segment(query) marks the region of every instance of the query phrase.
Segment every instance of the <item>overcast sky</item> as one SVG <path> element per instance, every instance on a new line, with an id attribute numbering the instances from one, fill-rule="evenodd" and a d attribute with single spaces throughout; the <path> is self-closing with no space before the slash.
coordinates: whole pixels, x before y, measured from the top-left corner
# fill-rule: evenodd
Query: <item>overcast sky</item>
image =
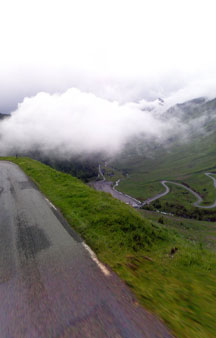
<path id="1" fill-rule="evenodd" d="M 206 95 L 214 96 L 216 81 L 216 46 L 215 42 L 216 22 L 215 18 L 216 8 L 215 0 L 76 0 L 9 0 L 1 2 L 0 9 L 0 112 L 4 112 L 14 110 L 19 102 L 26 96 L 34 95 L 41 91 L 64 93 L 68 88 L 74 87 L 86 92 L 90 92 L 100 97 L 121 102 L 135 101 L 143 98 L 149 100 L 159 96 L 164 98 L 181 93 L 190 93 L 191 96 Z"/>

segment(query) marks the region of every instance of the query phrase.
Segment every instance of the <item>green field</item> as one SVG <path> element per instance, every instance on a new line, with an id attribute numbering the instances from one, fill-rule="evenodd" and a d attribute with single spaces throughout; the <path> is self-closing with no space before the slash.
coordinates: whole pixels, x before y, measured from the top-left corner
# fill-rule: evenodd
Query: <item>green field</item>
<path id="1" fill-rule="evenodd" d="M 171 191 L 165 196 L 152 202 L 152 203 L 148 205 L 144 205 L 143 208 L 147 210 L 158 211 L 162 211 L 186 218 L 209 221 L 216 221 L 216 208 L 207 209 L 194 207 L 193 203 L 197 200 L 195 196 L 188 191 L 182 187 L 180 187 L 170 183 L 167 183 Z"/>
<path id="2" fill-rule="evenodd" d="M 216 275 L 216 257 L 214 251 L 207 249 L 206 238 L 201 239 L 205 224 L 201 225 L 200 234 L 191 239 L 179 223 L 178 227 L 173 219 L 162 224 L 158 216 L 144 210 L 139 212 L 115 199 L 108 194 L 94 190 L 70 175 L 62 173 L 29 158 L 6 158 L 11 161 L 18 164 L 31 179 L 36 183 L 39 188 L 59 209 L 74 229 L 80 234 L 96 253 L 101 261 L 108 265 L 121 277 L 137 296 L 140 303 L 147 308 L 161 317 L 177 337 L 192 337 L 196 338 L 215 337 L 216 327 L 215 315 L 216 311 L 216 295 L 215 291 Z M 188 231 L 193 233 L 193 228 L 198 227 L 197 223 L 183 223 L 189 227 Z M 214 237 L 215 229 L 212 222 L 212 234 L 209 228 L 209 235 Z M 175 254 L 170 254 L 173 248 L 178 248 Z"/>
<path id="3" fill-rule="evenodd" d="M 124 153 L 111 164 L 119 170 L 127 170 L 129 177 L 122 179 L 118 187 L 119 190 L 136 198 L 142 201 L 154 196 L 159 193 L 165 190 L 160 183 L 161 180 L 168 180 L 186 184 L 193 190 L 197 192 L 202 196 L 204 205 L 210 205 L 216 200 L 216 190 L 213 185 L 213 181 L 205 175 L 205 172 L 216 172 L 216 133 L 193 138 L 190 142 L 180 144 L 173 144 L 167 149 L 160 147 L 156 148 L 152 157 L 138 155 L 135 151 L 132 153 Z M 171 185 L 172 193 L 160 199 L 161 207 L 170 212 L 170 208 L 168 209 L 164 207 L 167 202 L 186 208 L 185 214 L 191 217 L 191 213 L 200 213 L 191 204 L 196 200 L 191 194 L 186 192 L 184 188 L 178 188 Z M 209 211 L 212 219 L 216 218 L 216 209 Z M 195 218 L 199 218 L 198 214 Z M 209 219 L 207 215 L 205 219 Z"/>
<path id="4" fill-rule="evenodd" d="M 189 240 L 194 243 L 199 243 L 200 246 L 213 251 L 216 252 L 216 222 L 212 222 L 200 221 L 191 219 L 187 219 L 180 217 L 165 215 L 157 212 L 146 210 L 140 209 L 140 213 L 146 218 L 155 222 L 162 224 L 168 228 L 178 232 L 178 234 L 181 234 L 185 239 Z"/>

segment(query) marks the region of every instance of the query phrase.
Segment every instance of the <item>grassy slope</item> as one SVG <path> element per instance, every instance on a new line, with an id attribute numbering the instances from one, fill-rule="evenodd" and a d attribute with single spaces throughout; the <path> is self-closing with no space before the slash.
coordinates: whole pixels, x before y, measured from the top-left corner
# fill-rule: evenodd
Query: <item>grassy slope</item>
<path id="1" fill-rule="evenodd" d="M 205 250 L 196 243 L 189 241 L 154 221 L 145 219 L 136 211 L 105 193 L 95 191 L 69 175 L 58 172 L 36 161 L 26 158 L 7 158 L 19 165 L 34 181 L 40 189 L 62 212 L 68 221 L 81 235 L 97 254 L 102 261 L 110 265 L 133 290 L 142 304 L 158 314 L 170 327 L 178 337 L 214 337 L 216 329 L 215 317 L 216 307 L 215 294 L 216 271 L 216 258 L 214 254 Z M 169 253 L 172 247 L 178 247 L 178 251 L 172 258 Z"/>
<path id="2" fill-rule="evenodd" d="M 207 171 L 216 171 L 216 145 L 216 136 L 215 134 L 208 137 L 199 138 L 190 143 L 179 145 L 172 148 L 168 151 L 161 149 L 156 153 L 155 158 L 146 158 L 143 156 L 134 155 L 127 158 L 126 156 L 116 161 L 115 165 L 121 169 L 127 168 L 130 174 L 130 178 L 121 182 L 120 187 L 128 193 L 133 190 L 137 198 L 139 194 L 143 199 L 149 197 L 149 191 L 145 189 L 152 185 L 152 193 L 158 192 L 164 189 L 157 183 L 164 179 L 182 181 L 191 185 L 196 190 L 202 193 L 207 184 L 209 192 L 205 194 L 204 198 L 211 200 L 213 191 L 213 185 L 209 178 L 206 177 L 202 174 Z"/>
<path id="3" fill-rule="evenodd" d="M 165 215 L 157 212 L 141 209 L 139 211 L 143 216 L 149 220 L 163 224 L 167 227 L 178 232 L 180 234 L 185 238 L 193 242 L 200 243 L 200 246 L 213 251 L 216 253 L 216 222 L 210 222 L 200 221 L 192 219 L 187 219 L 180 217 Z"/>
<path id="4" fill-rule="evenodd" d="M 163 149 L 158 149 L 154 158 L 150 159 L 143 156 L 134 155 L 122 157 L 114 163 L 115 167 L 122 169 L 127 169 L 129 173 L 129 178 L 122 180 L 118 189 L 141 200 L 144 200 L 165 190 L 159 182 L 164 179 L 187 183 L 193 190 L 195 190 L 204 198 L 204 205 L 210 205 L 216 198 L 216 192 L 212 180 L 204 175 L 205 172 L 216 172 L 216 133 L 210 135 L 196 138 L 191 142 L 184 144 L 174 146 L 167 151 Z M 172 187 L 173 194 L 170 194 L 160 199 L 163 210 L 169 211 L 164 207 L 166 202 L 170 202 L 175 201 L 176 204 L 184 206 L 188 211 L 188 215 L 197 212 L 197 208 L 193 208 L 192 204 L 194 197 L 182 188 L 176 188 Z M 214 210 L 209 210 L 213 218 L 215 217 Z M 209 216 L 203 216 L 207 219 Z"/>

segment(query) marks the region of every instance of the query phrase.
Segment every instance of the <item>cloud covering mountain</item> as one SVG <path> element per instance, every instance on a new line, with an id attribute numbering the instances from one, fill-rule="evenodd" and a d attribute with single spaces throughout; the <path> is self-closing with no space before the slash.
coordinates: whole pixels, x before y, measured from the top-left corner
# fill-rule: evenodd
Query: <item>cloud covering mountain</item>
<path id="1" fill-rule="evenodd" d="M 216 48 L 214 43 L 216 27 L 215 15 L 216 5 L 214 0 L 184 0 L 180 1 L 166 0 L 162 1 L 158 0 L 145 1 L 141 0 L 109 0 L 81 0 L 77 1 L 65 0 L 50 0 L 33 2 L 25 0 L 16 1 L 12 0 L 3 1 L 1 6 L 0 37 L 1 53 L 0 58 L 0 109 L 2 113 L 15 110 L 18 102 L 22 102 L 25 96 L 33 96 L 42 91 L 50 93 L 63 93 L 74 86 L 84 92 L 89 92 L 105 99 L 123 103 L 132 101 L 136 102 L 142 99 L 153 100 L 159 97 L 173 97 L 174 93 L 191 89 L 188 93 L 188 100 L 194 92 L 202 89 L 203 93 L 196 93 L 196 97 L 208 94 L 208 89 L 216 86 Z"/>
<path id="2" fill-rule="evenodd" d="M 68 157 L 79 154 L 83 155 L 87 155 L 95 153 L 102 153 L 111 156 L 119 152 L 130 139 L 136 136 L 142 135 L 149 139 L 153 138 L 162 143 L 169 136 L 175 134 L 176 130 L 183 131 L 185 127 L 179 124 L 177 119 L 170 118 L 169 121 L 163 121 L 152 114 L 152 112 L 143 108 L 144 102 L 119 104 L 117 101 L 111 101 L 97 97 L 93 94 L 82 92 L 78 89 L 72 88 L 64 93 L 51 95 L 47 93 L 40 93 L 33 97 L 27 98 L 19 105 L 10 118 L 2 122 L 0 126 L 0 133 L 1 141 L 0 150 L 1 154 L 5 154 L 17 151 L 22 152 L 27 152 L 33 150 L 38 150 L 42 153 Z"/>
<path id="3" fill-rule="evenodd" d="M 188 137 L 189 126 L 179 121 L 177 117 L 164 120 L 162 116 L 165 110 L 174 105 L 200 96 L 215 97 L 216 79 L 216 50 L 214 41 L 216 28 L 215 13 L 215 1 L 192 1 L 154 0 L 150 1 L 110 0 L 75 1 L 65 0 L 39 0 L 33 4 L 26 0 L 15 1 L 9 0 L 1 5 L 0 36 L 1 51 L 0 60 L 0 109 L 1 113 L 13 111 L 11 119 L 2 121 L 0 128 L 0 152 L 6 154 L 17 151 L 24 152 L 35 150 L 66 157 L 81 154 L 104 153 L 111 155 L 118 153 L 128 141 L 135 137 L 142 137 L 148 141 L 153 140 L 162 143 L 178 132 L 184 139 Z M 164 106 L 157 103 L 159 97 L 165 100 Z"/>
<path id="4" fill-rule="evenodd" d="M 18 109 L 12 113 L 11 117 L 1 122 L 0 127 L 0 154 L 5 155 L 18 152 L 24 154 L 31 151 L 38 151 L 47 156 L 63 158 L 69 158 L 75 156 L 87 156 L 101 153 L 107 156 L 113 156 L 119 153 L 124 147 L 129 142 L 135 138 L 139 137 L 148 142 L 163 144 L 171 137 L 177 136 L 183 140 L 187 140 L 191 133 L 192 129 L 196 130 L 200 130 L 206 119 L 205 113 L 197 116 L 193 114 L 193 119 L 181 120 L 181 115 L 171 113 L 167 114 L 166 111 L 173 99 L 169 98 L 164 101 L 160 99 L 150 102 L 143 100 L 137 103 L 130 102 L 122 104 L 116 101 L 111 101 L 98 97 L 91 93 L 83 92 L 75 88 L 72 88 L 61 94 L 51 94 L 43 92 L 33 97 L 25 98 L 23 102 L 19 104 Z"/>

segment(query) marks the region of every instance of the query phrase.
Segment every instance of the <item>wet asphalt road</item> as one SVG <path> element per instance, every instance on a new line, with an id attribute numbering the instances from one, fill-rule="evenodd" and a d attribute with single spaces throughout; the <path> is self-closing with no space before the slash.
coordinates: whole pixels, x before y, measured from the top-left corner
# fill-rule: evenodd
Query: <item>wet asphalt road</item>
<path id="1" fill-rule="evenodd" d="M 134 207 L 140 207 L 141 203 L 138 202 L 140 201 L 134 200 L 136 199 L 119 191 L 114 189 L 113 186 L 113 182 L 108 181 L 104 180 L 100 180 L 102 181 L 95 181 L 93 184 L 94 188 L 99 191 L 103 191 L 111 194 L 114 198 L 118 199 L 127 204 L 129 204 Z"/>
<path id="2" fill-rule="evenodd" d="M 70 231 L 66 223 L 55 208 L 51 205 L 17 166 L 8 162 L 0 161 L 0 337 L 83 337 L 119 337 L 171 337 L 164 325 L 157 319 L 139 306 L 128 289 L 113 272 L 101 265 L 93 254 L 76 234 Z"/>
<path id="3" fill-rule="evenodd" d="M 98 177 L 100 177 L 103 179 L 93 182 L 93 184 L 94 188 L 99 191 L 103 191 L 109 193 L 115 198 L 120 200 L 125 203 L 137 208 L 138 208 L 141 206 L 141 202 L 134 198 L 117 190 L 116 189 L 116 188 L 120 182 L 120 179 L 116 182 L 114 186 L 113 187 L 113 182 L 109 181 L 106 181 L 106 179 L 101 168 L 101 166 L 99 163 L 98 170 Z"/>

